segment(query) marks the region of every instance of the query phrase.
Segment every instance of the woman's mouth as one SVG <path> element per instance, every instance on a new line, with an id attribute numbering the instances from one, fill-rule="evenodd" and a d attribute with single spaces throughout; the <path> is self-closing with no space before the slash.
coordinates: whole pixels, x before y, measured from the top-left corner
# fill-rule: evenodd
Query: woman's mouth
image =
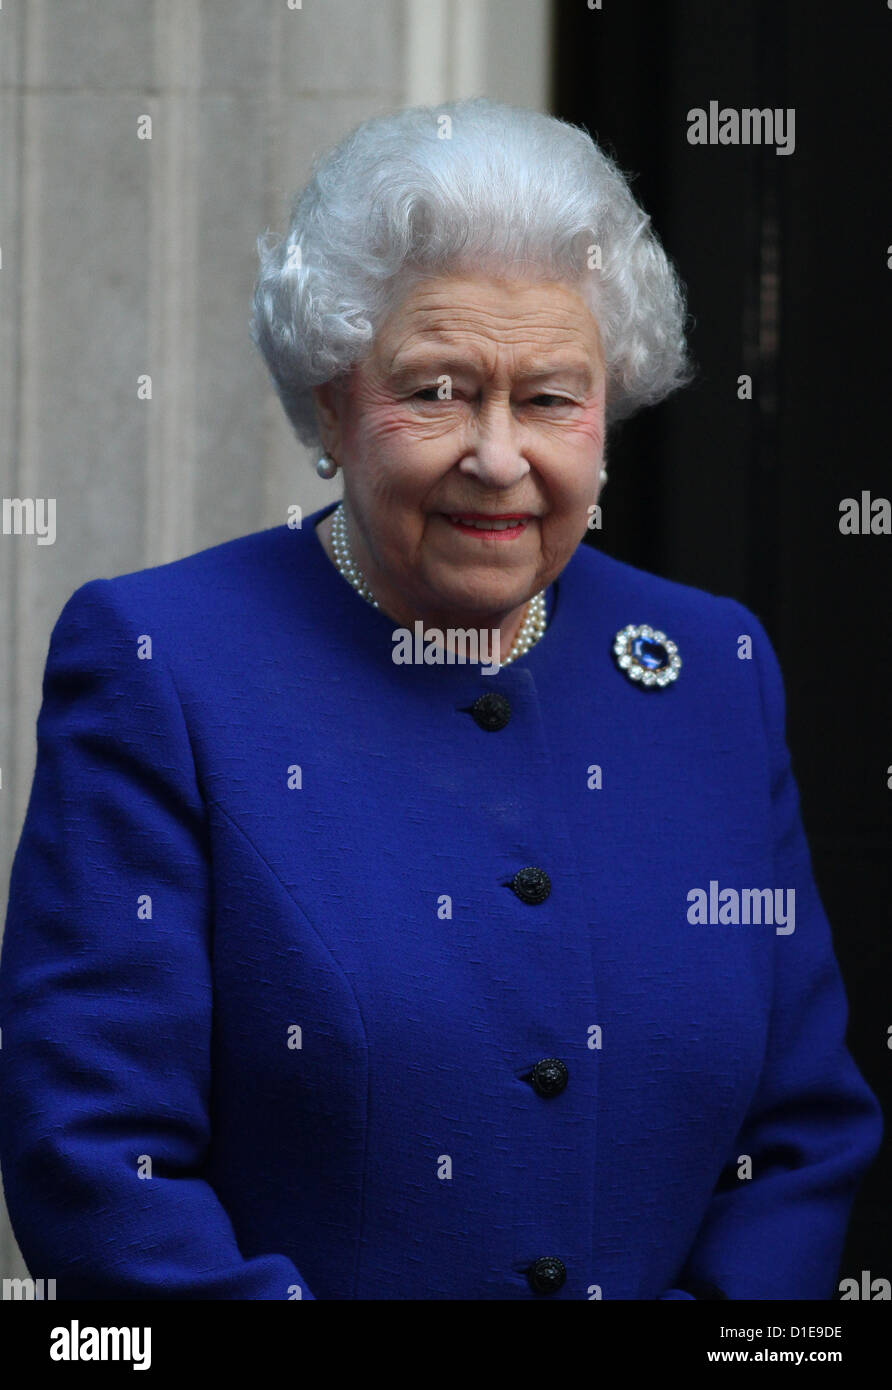
<path id="1" fill-rule="evenodd" d="M 443 514 L 454 529 L 464 534 L 478 538 L 504 540 L 513 539 L 523 534 L 532 518 L 529 514 L 498 514 L 462 513 L 460 514 Z"/>

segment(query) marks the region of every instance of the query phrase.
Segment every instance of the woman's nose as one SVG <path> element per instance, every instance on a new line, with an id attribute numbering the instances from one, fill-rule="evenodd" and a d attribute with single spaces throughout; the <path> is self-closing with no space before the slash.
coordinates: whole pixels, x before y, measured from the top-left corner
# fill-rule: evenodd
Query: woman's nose
<path id="1" fill-rule="evenodd" d="M 491 405 L 480 411 L 474 423 L 466 454 L 460 465 L 460 471 L 476 478 L 489 487 L 508 488 L 531 470 L 521 451 L 520 428 L 512 413 L 510 404 Z"/>

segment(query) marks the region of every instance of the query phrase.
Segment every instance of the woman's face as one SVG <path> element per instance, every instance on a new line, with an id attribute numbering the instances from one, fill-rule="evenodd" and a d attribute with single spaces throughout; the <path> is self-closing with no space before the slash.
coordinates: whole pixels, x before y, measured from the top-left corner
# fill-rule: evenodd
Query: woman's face
<path id="1" fill-rule="evenodd" d="M 424 280 L 407 293 L 381 325 L 369 355 L 340 383 L 317 388 L 316 399 L 325 446 L 341 466 L 353 553 L 381 607 L 402 619 L 444 620 L 441 626 L 502 622 L 561 572 L 585 532 L 591 504 L 597 499 L 604 440 L 605 378 L 600 336 L 595 319 L 575 289 L 563 283 L 500 280 L 465 274 Z"/>

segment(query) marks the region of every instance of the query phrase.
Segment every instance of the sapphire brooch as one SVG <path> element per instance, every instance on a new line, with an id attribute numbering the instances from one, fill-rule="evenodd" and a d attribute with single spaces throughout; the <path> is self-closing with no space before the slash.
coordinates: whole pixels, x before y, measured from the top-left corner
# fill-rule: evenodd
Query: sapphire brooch
<path id="1" fill-rule="evenodd" d="M 676 644 L 669 639 L 664 632 L 654 629 L 648 625 L 630 625 L 618 631 L 614 640 L 613 653 L 617 665 L 631 682 L 648 687 L 666 687 L 677 680 L 682 663 Z"/>

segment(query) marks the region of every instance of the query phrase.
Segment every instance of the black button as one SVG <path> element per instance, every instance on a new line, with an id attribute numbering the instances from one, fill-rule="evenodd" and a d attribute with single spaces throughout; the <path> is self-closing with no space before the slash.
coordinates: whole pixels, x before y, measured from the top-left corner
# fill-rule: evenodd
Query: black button
<path id="1" fill-rule="evenodd" d="M 545 871 L 535 866 L 526 866 L 518 871 L 512 879 L 509 886 L 521 900 L 529 904 L 540 904 L 549 896 L 551 889 L 550 879 Z"/>
<path id="2" fill-rule="evenodd" d="M 566 1269 L 562 1261 L 555 1256 L 538 1258 L 527 1271 L 528 1282 L 535 1293 L 548 1294 L 555 1292 L 564 1284 L 566 1277 Z"/>
<path id="3" fill-rule="evenodd" d="M 531 1084 L 538 1095 L 547 1098 L 558 1094 L 564 1090 L 568 1081 L 568 1070 L 566 1066 L 560 1059 L 554 1058 L 541 1059 L 535 1064 L 530 1077 Z"/>
<path id="4" fill-rule="evenodd" d="M 498 731 L 502 729 L 508 724 L 511 714 L 510 704 L 506 697 L 496 692 L 489 692 L 480 696 L 471 707 L 470 711 L 475 721 L 480 728 L 486 731 Z"/>

